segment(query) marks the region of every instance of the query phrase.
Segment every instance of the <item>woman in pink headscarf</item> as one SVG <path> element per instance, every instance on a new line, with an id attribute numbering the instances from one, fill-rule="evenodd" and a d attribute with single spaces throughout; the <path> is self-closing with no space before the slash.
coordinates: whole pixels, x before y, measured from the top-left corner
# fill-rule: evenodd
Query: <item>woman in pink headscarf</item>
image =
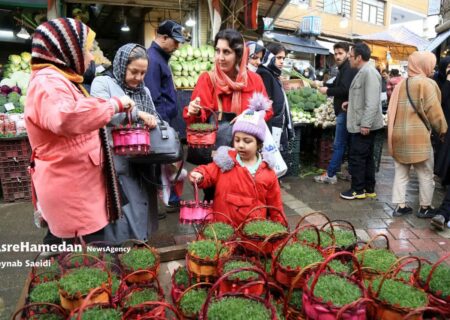
<path id="1" fill-rule="evenodd" d="M 392 202 L 397 205 L 392 215 L 396 217 L 412 213 L 412 209 L 406 204 L 406 187 L 409 181 L 409 170 L 412 165 L 418 175 L 419 183 L 419 196 L 420 206 L 416 216 L 420 218 L 433 218 L 434 210 L 431 206 L 434 190 L 433 170 L 434 166 L 434 159 L 430 136 L 432 129 L 442 136 L 447 132 L 447 124 L 441 106 L 441 94 L 438 86 L 430 77 L 433 73 L 436 62 L 436 56 L 430 52 L 415 52 L 408 58 L 408 78 L 397 85 L 392 94 L 388 111 L 388 141 L 389 151 L 395 162 L 395 174 L 392 197 Z"/>

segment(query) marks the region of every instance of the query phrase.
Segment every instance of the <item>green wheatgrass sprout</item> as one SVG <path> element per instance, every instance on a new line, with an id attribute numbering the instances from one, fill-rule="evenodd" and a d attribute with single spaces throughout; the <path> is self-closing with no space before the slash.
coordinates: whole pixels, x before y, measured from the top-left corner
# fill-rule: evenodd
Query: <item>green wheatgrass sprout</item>
<path id="1" fill-rule="evenodd" d="M 217 240 L 225 241 L 230 239 L 234 234 L 234 228 L 228 224 L 226 223 L 220 222 L 216 222 L 214 223 L 208 224 L 205 228 L 203 232 L 203 235 L 208 239 L 215 240 L 215 237 L 217 237 Z"/>
<path id="2" fill-rule="evenodd" d="M 335 229 L 334 231 L 335 241 L 335 245 L 338 247 L 344 248 L 352 245 L 356 243 L 357 239 L 354 234 L 351 230 L 339 229 Z"/>
<path id="3" fill-rule="evenodd" d="M 283 314 L 284 308 L 284 304 L 281 302 L 273 301 L 272 305 L 274 306 L 276 313 L 276 315 L 278 320 L 285 320 L 285 318 Z"/>
<path id="4" fill-rule="evenodd" d="M 318 243 L 317 234 L 316 230 L 309 228 L 310 229 L 306 229 L 300 230 L 297 234 L 297 239 L 301 241 L 305 241 L 309 243 L 316 244 Z M 331 237 L 327 232 L 323 231 L 319 231 L 320 235 L 320 237 L 321 247 L 325 247 L 324 248 L 332 246 L 332 242 L 333 242 Z"/>
<path id="5" fill-rule="evenodd" d="M 386 249 L 368 249 L 364 251 L 357 253 L 356 256 L 360 262 L 364 254 L 363 262 L 361 267 L 367 267 L 375 270 L 375 271 L 384 273 L 388 271 L 393 264 L 398 260 L 394 253 Z"/>
<path id="6" fill-rule="evenodd" d="M 44 314 L 36 314 L 31 316 L 28 320 L 65 320 L 65 317 L 61 315 L 46 313 Z"/>
<path id="7" fill-rule="evenodd" d="M 221 320 L 225 319 L 230 320 L 270 320 L 272 315 L 269 309 L 265 305 L 260 302 L 252 300 L 239 297 L 226 297 L 217 301 L 213 301 L 210 305 L 208 311 L 207 316 L 209 320 Z"/>
<path id="8" fill-rule="evenodd" d="M 357 300 L 362 297 L 362 292 L 360 288 L 354 283 L 350 282 L 349 280 L 337 275 L 331 274 L 327 274 L 325 275 L 321 275 L 318 280 L 314 289 L 314 296 L 322 299 L 326 303 L 330 303 L 335 306 L 340 307 L 344 306 L 353 302 Z M 314 277 L 311 277 L 308 285 L 310 289 Z"/>
<path id="9" fill-rule="evenodd" d="M 328 265 L 334 272 L 339 273 L 343 273 L 348 274 L 352 270 L 351 263 L 345 264 L 338 260 L 333 260 L 329 262 Z"/>
<path id="10" fill-rule="evenodd" d="M 49 303 L 60 304 L 60 298 L 58 286 L 58 281 L 49 281 L 51 282 L 46 282 L 36 285 L 31 291 L 29 295 L 30 302 L 35 303 Z"/>
<path id="11" fill-rule="evenodd" d="M 66 262 L 67 260 L 67 265 L 70 266 L 74 267 L 78 266 L 82 266 L 86 264 L 95 264 L 98 260 L 94 258 L 97 258 L 101 260 L 99 251 L 96 250 L 92 251 L 85 252 L 81 251 L 75 251 L 69 254 L 65 259 Z"/>
<path id="12" fill-rule="evenodd" d="M 424 307 L 427 305 L 428 301 L 427 294 L 423 291 L 413 286 L 397 280 L 389 279 L 389 278 L 384 281 L 378 297 L 382 301 L 383 301 L 391 305 L 395 305 L 404 308 L 414 309 Z M 372 291 L 377 292 L 382 278 L 377 278 L 372 281 Z"/>
<path id="13" fill-rule="evenodd" d="M 450 267 L 447 265 L 440 264 L 435 270 L 430 281 L 430 291 L 442 297 L 447 298 L 450 294 Z M 422 264 L 420 275 L 420 280 L 425 283 L 432 268 L 432 265 L 426 264 Z"/>
<path id="14" fill-rule="evenodd" d="M 111 294 L 114 296 L 119 288 L 120 284 L 120 279 L 118 277 L 114 276 L 112 276 L 111 279 Z"/>
<path id="15" fill-rule="evenodd" d="M 193 124 L 189 125 L 189 129 L 195 131 L 211 131 L 216 128 L 214 124 L 206 123 L 191 123 Z"/>
<path id="16" fill-rule="evenodd" d="M 249 236 L 258 236 L 267 237 L 274 234 L 279 233 L 287 232 L 287 228 L 280 223 L 268 220 L 254 220 L 256 221 L 251 221 L 245 225 L 244 229 L 244 233 Z"/>
<path id="17" fill-rule="evenodd" d="M 95 308 L 90 308 L 85 310 L 82 315 L 81 319 L 84 320 L 121 320 L 122 318 L 122 313 L 118 310 L 109 308 L 105 308 L 93 307 Z M 76 320 L 78 315 L 74 315 L 71 319 L 72 320 Z"/>
<path id="18" fill-rule="evenodd" d="M 197 288 L 191 290 L 184 294 L 180 301 L 180 306 L 182 310 L 184 315 L 189 316 L 193 316 L 197 315 L 200 311 L 202 306 L 207 298 L 208 292 L 205 288 Z"/>
<path id="19" fill-rule="evenodd" d="M 108 281 L 108 273 L 98 268 L 80 267 L 72 270 L 61 278 L 59 282 L 60 288 L 67 293 L 70 297 L 74 297 L 78 294 L 82 296 L 87 295 L 91 290 L 100 286 Z"/>
<path id="20" fill-rule="evenodd" d="M 289 305 L 299 311 L 302 310 L 302 303 L 303 291 L 300 289 L 294 289 L 292 292 L 291 299 L 290 297 Z M 285 293 L 286 297 L 287 297 L 288 292 Z"/>
<path id="21" fill-rule="evenodd" d="M 174 275 L 175 282 L 177 286 L 182 286 L 186 289 L 189 285 L 189 275 L 186 267 L 179 267 L 175 272 L 175 277 Z"/>
<path id="22" fill-rule="evenodd" d="M 412 273 L 411 272 L 403 271 L 399 271 L 395 277 L 397 279 L 405 281 L 409 281 L 412 275 Z"/>
<path id="23" fill-rule="evenodd" d="M 238 260 L 230 260 L 225 263 L 223 269 L 223 274 L 224 274 L 230 271 L 242 268 L 255 267 L 255 265 L 250 262 L 246 261 Z M 231 280 L 242 280 L 240 281 L 254 280 L 258 278 L 258 273 L 251 271 L 240 271 L 229 276 L 228 279 Z"/>
<path id="24" fill-rule="evenodd" d="M 46 267 L 38 268 L 36 272 L 36 277 L 41 281 L 47 281 L 56 280 L 60 274 L 61 273 L 61 269 L 59 263 L 55 260 L 53 260 L 49 267 Z"/>
<path id="25" fill-rule="evenodd" d="M 147 248 L 132 248 L 129 252 L 123 254 L 120 259 L 123 266 L 126 268 L 133 270 L 143 270 L 148 269 L 154 266 L 156 262 L 156 258 L 153 252 Z"/>
<path id="26" fill-rule="evenodd" d="M 291 244 L 286 245 L 281 253 L 279 258 L 279 262 L 282 266 L 293 269 L 302 268 L 306 267 L 313 263 L 322 262 L 324 259 L 321 253 L 316 249 L 296 242 Z"/>
<path id="27" fill-rule="evenodd" d="M 130 295 L 125 298 L 124 305 L 126 307 L 130 307 L 138 305 L 147 301 L 158 301 L 159 297 L 157 291 L 153 288 L 144 288 L 146 289 L 133 291 Z"/>
<path id="28" fill-rule="evenodd" d="M 219 251 L 221 256 L 228 252 L 228 248 L 221 248 L 223 247 L 221 243 L 210 240 L 201 240 L 192 242 L 188 246 L 188 250 L 189 254 L 199 257 L 201 259 L 213 259 L 217 258 Z"/>

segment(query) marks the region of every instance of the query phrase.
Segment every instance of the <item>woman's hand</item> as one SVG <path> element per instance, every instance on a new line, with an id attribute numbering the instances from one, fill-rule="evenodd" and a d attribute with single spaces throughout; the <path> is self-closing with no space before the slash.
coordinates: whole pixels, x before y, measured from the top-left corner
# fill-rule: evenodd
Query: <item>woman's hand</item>
<path id="1" fill-rule="evenodd" d="M 157 121 L 156 117 L 148 113 L 143 111 L 139 111 L 138 113 L 138 117 L 151 129 L 155 128 L 157 125 Z"/>
<path id="2" fill-rule="evenodd" d="M 135 106 L 135 102 L 128 96 L 125 95 L 121 97 L 120 96 L 119 100 L 123 107 L 124 111 L 125 112 L 130 112 L 133 108 Z"/>
<path id="3" fill-rule="evenodd" d="M 188 115 L 191 116 L 195 115 L 196 117 L 200 112 L 201 107 L 200 104 L 200 97 L 197 97 L 189 103 L 188 108 Z"/>
<path id="4" fill-rule="evenodd" d="M 194 171 L 192 171 L 189 175 L 189 179 L 191 183 L 200 183 L 203 179 L 203 175 L 201 173 Z"/>

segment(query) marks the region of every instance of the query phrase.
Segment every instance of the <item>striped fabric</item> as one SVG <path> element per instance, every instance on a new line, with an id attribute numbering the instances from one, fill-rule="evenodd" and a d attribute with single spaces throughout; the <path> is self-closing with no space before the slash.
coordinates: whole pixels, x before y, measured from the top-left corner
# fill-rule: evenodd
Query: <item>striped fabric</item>
<path id="1" fill-rule="evenodd" d="M 77 20 L 69 18 L 59 18 L 41 24 L 35 31 L 32 42 L 32 64 L 50 63 L 64 70 L 70 71 L 80 75 L 84 74 L 85 68 L 83 51 L 85 47 L 89 31 L 89 27 Z"/>

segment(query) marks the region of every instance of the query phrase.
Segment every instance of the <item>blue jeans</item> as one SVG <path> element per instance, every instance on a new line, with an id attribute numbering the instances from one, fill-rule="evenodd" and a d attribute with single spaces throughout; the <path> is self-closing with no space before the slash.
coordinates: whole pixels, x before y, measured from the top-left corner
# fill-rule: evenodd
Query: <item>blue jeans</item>
<path id="1" fill-rule="evenodd" d="M 348 133 L 346 123 L 347 116 L 346 112 L 341 112 L 336 118 L 335 137 L 333 147 L 333 153 L 327 171 L 328 176 L 331 177 L 335 176 L 340 169 L 345 151 L 348 141 Z"/>

